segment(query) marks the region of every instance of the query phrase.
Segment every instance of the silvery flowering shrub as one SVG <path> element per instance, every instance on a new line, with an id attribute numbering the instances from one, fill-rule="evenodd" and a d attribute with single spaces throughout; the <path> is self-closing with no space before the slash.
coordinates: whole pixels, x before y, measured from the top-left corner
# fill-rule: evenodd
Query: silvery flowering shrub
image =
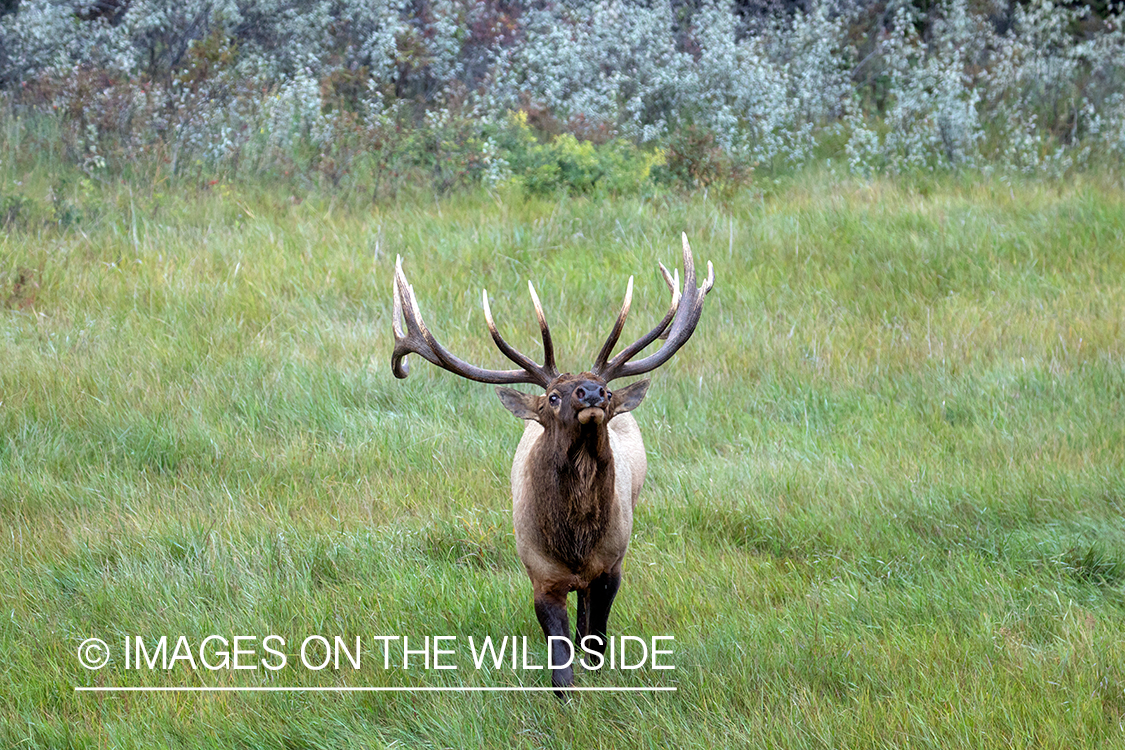
<path id="1" fill-rule="evenodd" d="M 9 92 L 9 106 L 57 118 L 69 157 L 89 171 L 109 168 L 140 153 L 156 153 L 174 171 L 274 172 L 360 184 L 377 194 L 412 169 L 445 188 L 463 182 L 526 179 L 532 154 L 564 153 L 576 163 L 612 163 L 624 138 L 641 147 L 665 147 L 670 170 L 692 184 L 707 184 L 706 169 L 745 175 L 755 168 L 792 168 L 826 156 L 824 143 L 837 144 L 856 173 L 970 168 L 1057 172 L 1085 164 L 1093 153 L 1125 157 L 1125 35 L 1120 7 L 1098 22 L 1085 11 L 1038 0 L 1013 6 L 1005 29 L 964 0 L 942 0 L 924 16 L 907 0 L 895 0 L 879 15 L 861 0 L 811 0 L 803 11 L 746 19 L 726 0 L 704 0 L 690 5 L 634 0 L 556 0 L 530 6 L 495 0 L 137 0 L 94 4 L 86 0 L 22 0 L 17 12 L 0 19 L 0 78 Z M 578 137 L 553 148 L 511 150 L 510 112 L 532 113 L 538 139 Z M 589 155 L 589 148 L 607 148 L 605 160 Z"/>
<path id="2" fill-rule="evenodd" d="M 848 147 L 849 162 L 856 171 L 870 171 L 873 166 L 884 167 L 894 172 L 949 166 L 971 165 L 976 159 L 983 132 L 978 112 L 981 94 L 970 73 L 989 45 L 991 30 L 984 18 L 973 18 L 968 12 L 966 0 L 946 0 L 931 30 L 931 42 L 925 44 L 917 30 L 917 13 L 911 5 L 900 4 L 894 12 L 891 23 L 876 46 L 887 88 L 882 123 L 872 124 L 854 105 L 845 119 L 852 132 Z"/>
<path id="3" fill-rule="evenodd" d="M 365 65 L 377 76 L 393 77 L 397 36 L 409 27 L 396 7 L 385 0 L 343 3 L 320 0 L 137 0 L 119 3 L 125 10 L 116 18 L 92 15 L 97 4 L 84 0 L 22 0 L 18 12 L 0 20 L 0 30 L 9 59 L 6 77 L 18 79 L 84 64 L 123 74 L 145 74 L 152 78 L 180 68 L 190 47 L 216 32 L 236 42 L 240 50 L 239 73 L 281 78 L 308 71 L 318 75 L 337 65 Z"/>
<path id="4" fill-rule="evenodd" d="M 996 41 L 995 60 L 982 77 L 983 112 L 998 133 L 1002 159 L 1006 163 L 1029 172 L 1069 165 L 1074 160 L 1084 161 L 1093 145 L 1101 145 L 1121 154 L 1121 93 L 1125 88 L 1125 35 L 1120 14 L 1108 18 L 1101 34 L 1088 38 L 1078 37 L 1069 31 L 1086 15 L 1086 10 L 1054 5 L 1048 0 L 1036 0 L 1028 5 L 1015 7 L 1012 32 Z"/>
<path id="5" fill-rule="evenodd" d="M 753 161 L 789 160 L 799 162 L 808 156 L 813 130 L 841 111 L 847 85 L 848 56 L 842 15 L 830 15 L 827 6 L 817 1 L 808 15 L 799 13 L 791 22 L 773 24 L 758 34 L 743 34 L 730 4 L 706 0 L 681 32 L 668 3 L 648 5 L 620 0 L 605 0 L 597 3 L 549 8 L 528 15 L 524 42 L 498 60 L 497 84 L 490 93 L 491 105 L 513 107 L 525 96 L 563 115 L 609 122 L 623 135 L 644 142 L 663 142 L 674 130 L 690 124 L 711 132 L 723 147 Z"/>

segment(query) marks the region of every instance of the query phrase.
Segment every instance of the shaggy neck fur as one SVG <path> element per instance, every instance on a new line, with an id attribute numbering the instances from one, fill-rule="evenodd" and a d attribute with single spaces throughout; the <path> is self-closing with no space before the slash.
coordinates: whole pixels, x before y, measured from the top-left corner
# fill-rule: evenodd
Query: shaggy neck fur
<path id="1" fill-rule="evenodd" d="M 576 572 L 598 544 L 608 525 L 614 498 L 614 469 L 606 423 L 598 424 L 590 423 L 581 427 L 574 438 L 559 429 L 548 429 L 538 450 L 531 457 L 532 486 L 540 488 L 537 495 L 540 543 L 549 554 Z"/>

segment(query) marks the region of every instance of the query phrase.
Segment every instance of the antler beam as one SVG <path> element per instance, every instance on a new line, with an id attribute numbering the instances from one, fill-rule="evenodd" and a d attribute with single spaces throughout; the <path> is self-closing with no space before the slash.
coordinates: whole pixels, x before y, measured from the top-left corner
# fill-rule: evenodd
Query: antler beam
<path id="1" fill-rule="evenodd" d="M 493 320 L 486 291 L 482 294 L 483 306 L 487 325 L 494 342 L 501 352 L 521 368 L 517 370 L 490 370 L 471 365 L 445 349 L 427 327 L 421 315 L 413 288 L 408 282 L 402 268 L 402 260 L 400 255 L 396 260 L 393 294 L 392 325 L 396 343 L 392 355 L 392 370 L 397 378 L 406 378 L 409 374 L 408 355 L 414 353 L 435 365 L 467 379 L 490 384 L 507 384 L 528 383 L 546 387 L 558 374 L 555 367 L 552 341 L 542 308 L 534 289 L 529 285 L 544 343 L 544 365 L 538 365 L 506 342 L 500 335 Z"/>

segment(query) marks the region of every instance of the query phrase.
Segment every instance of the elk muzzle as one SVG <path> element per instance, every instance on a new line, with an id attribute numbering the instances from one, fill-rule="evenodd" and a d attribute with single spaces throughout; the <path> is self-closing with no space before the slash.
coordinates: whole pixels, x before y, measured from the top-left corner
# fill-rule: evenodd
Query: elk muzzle
<path id="1" fill-rule="evenodd" d="M 574 407 L 578 412 L 577 416 L 579 423 L 584 425 L 592 421 L 600 424 L 604 422 L 609 402 L 608 393 L 604 384 L 591 380 L 585 380 L 578 384 L 573 392 L 573 401 Z"/>

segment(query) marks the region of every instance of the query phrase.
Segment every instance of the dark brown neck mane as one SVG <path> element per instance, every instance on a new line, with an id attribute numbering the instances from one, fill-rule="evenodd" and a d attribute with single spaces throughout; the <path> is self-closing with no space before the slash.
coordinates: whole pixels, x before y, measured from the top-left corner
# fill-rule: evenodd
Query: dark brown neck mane
<path id="1" fill-rule="evenodd" d="M 547 429 L 532 454 L 529 465 L 531 485 L 539 488 L 536 497 L 541 542 L 547 551 L 576 571 L 588 557 L 604 534 L 615 498 L 614 492 L 615 476 L 607 425 L 590 423 L 581 427 L 576 438 L 557 426 Z"/>

